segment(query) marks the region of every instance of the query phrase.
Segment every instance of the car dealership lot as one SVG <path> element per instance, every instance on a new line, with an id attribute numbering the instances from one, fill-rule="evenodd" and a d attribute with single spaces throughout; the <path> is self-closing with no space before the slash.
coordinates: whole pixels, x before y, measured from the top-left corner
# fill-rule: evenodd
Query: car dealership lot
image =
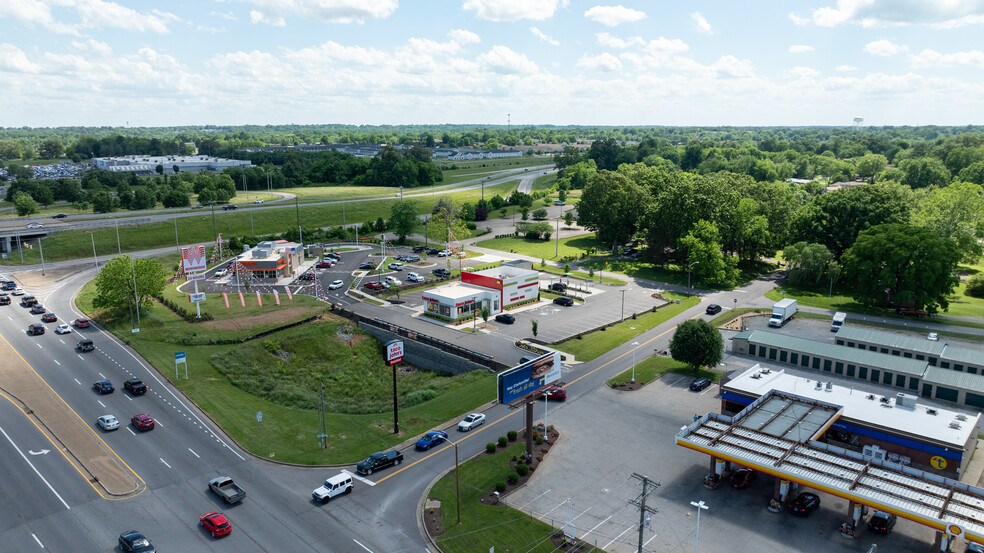
<path id="1" fill-rule="evenodd" d="M 526 486 L 508 497 L 508 504 L 560 528 L 571 512 L 578 537 L 609 552 L 626 553 L 637 551 L 639 508 L 629 503 L 640 495 L 643 484 L 631 476 L 635 472 L 662 484 L 646 502 L 659 510 L 643 533 L 644 551 L 687 552 L 694 550 L 696 514 L 690 502 L 703 501 L 710 508 L 701 514 L 700 551 L 707 553 L 812 551 L 817 552 L 868 551 L 873 542 L 896 551 L 923 552 L 933 541 L 934 531 L 901 519 L 889 537 L 864 532 L 856 541 L 842 538 L 837 530 L 847 513 L 847 501 L 815 491 L 821 498 L 821 508 L 804 519 L 785 512 L 774 514 L 766 510 L 775 480 L 762 474 L 745 490 L 735 490 L 725 483 L 714 490 L 706 490 L 701 482 L 709 467 L 709 457 L 675 445 L 674 437 L 681 426 L 691 423 L 693 415 L 719 409 L 719 389 L 717 384 L 699 393 L 687 389 L 693 378 L 670 373 L 637 392 L 619 392 L 604 387 L 579 397 L 576 401 L 549 411 L 548 423 L 557 427 L 562 436 Z"/>

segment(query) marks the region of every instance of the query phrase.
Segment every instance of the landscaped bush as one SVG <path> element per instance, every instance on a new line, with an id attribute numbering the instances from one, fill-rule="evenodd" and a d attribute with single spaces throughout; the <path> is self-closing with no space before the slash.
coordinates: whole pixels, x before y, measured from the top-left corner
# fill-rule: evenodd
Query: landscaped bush
<path id="1" fill-rule="evenodd" d="M 507 445 L 507 438 L 504 436 L 502 436 L 498 438 L 498 446 L 501 447 L 506 447 Z"/>
<path id="2" fill-rule="evenodd" d="M 538 446 L 539 445 L 543 443 L 543 437 L 539 435 L 538 434 L 535 438 L 535 442 Z"/>
<path id="3" fill-rule="evenodd" d="M 487 443 L 486 448 L 487 452 L 490 453 L 495 453 L 497 448 L 497 443 L 493 443 L 489 442 L 491 443 Z"/>
<path id="4" fill-rule="evenodd" d="M 969 296 L 980 298 L 984 298 L 984 274 L 977 274 L 968 278 L 964 293 Z"/>
<path id="5" fill-rule="evenodd" d="M 516 431 L 510 431 L 507 433 L 507 437 L 510 442 L 515 441 L 516 441 L 518 434 Z"/>
<path id="6" fill-rule="evenodd" d="M 500 493 L 505 491 L 507 487 L 506 482 L 502 481 L 500 481 L 495 484 L 495 487 L 496 491 L 500 492 Z"/>
<path id="7" fill-rule="evenodd" d="M 519 476 L 516 472 L 512 472 L 507 475 L 507 481 L 511 484 L 515 484 L 519 481 Z"/>
<path id="8" fill-rule="evenodd" d="M 437 397 L 438 391 L 428 388 L 425 389 L 416 390 L 407 394 L 403 404 L 404 407 L 408 407 L 422 403 Z"/>
<path id="9" fill-rule="evenodd" d="M 529 467 L 525 464 L 517 464 L 516 469 L 517 474 L 521 477 L 526 476 L 529 472 Z"/>

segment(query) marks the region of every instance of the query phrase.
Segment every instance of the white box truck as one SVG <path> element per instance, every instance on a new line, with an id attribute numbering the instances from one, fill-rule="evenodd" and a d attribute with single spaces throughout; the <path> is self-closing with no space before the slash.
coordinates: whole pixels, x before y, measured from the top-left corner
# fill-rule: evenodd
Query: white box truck
<path id="1" fill-rule="evenodd" d="M 846 313 L 842 312 L 836 312 L 833 317 L 831 327 L 831 331 L 836 332 L 843 326 L 846 320 Z"/>
<path id="2" fill-rule="evenodd" d="M 769 327 L 782 327 L 797 311 L 797 301 L 794 299 L 783 299 L 775 304 L 769 322 Z"/>

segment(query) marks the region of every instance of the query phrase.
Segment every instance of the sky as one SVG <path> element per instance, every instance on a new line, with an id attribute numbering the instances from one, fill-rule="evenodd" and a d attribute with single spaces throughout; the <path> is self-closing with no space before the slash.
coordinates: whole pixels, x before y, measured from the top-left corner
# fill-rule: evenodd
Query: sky
<path id="1" fill-rule="evenodd" d="M 670 2 L 662 0 L 606 2 L 571 0 L 199 0 L 154 2 L 118 0 L 0 0 L 0 127 L 215 125 L 268 124 L 389 124 L 724 125 L 757 126 L 850 125 L 860 116 L 866 125 L 984 124 L 984 0 L 767 0 Z"/>

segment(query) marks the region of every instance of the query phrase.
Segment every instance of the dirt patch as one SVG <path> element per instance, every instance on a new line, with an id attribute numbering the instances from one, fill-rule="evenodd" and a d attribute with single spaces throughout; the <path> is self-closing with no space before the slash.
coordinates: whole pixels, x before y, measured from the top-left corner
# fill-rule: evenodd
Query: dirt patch
<path id="1" fill-rule="evenodd" d="M 747 318 L 771 314 L 768 312 L 757 312 L 747 312 L 721 325 L 720 328 L 726 330 L 741 331 L 743 322 Z"/>
<path id="2" fill-rule="evenodd" d="M 441 523 L 441 515 L 442 511 L 440 506 L 430 507 L 425 509 L 424 518 L 425 527 L 429 535 L 435 538 L 444 534 L 446 529 Z"/>
<path id="3" fill-rule="evenodd" d="M 55 269 L 46 269 L 43 277 L 40 270 L 11 274 L 10 277 L 21 285 L 21 287 L 39 287 L 47 284 L 51 284 L 66 277 L 76 275 L 83 266 L 75 266 L 71 267 L 63 267 Z"/>
<path id="4" fill-rule="evenodd" d="M 293 307 L 271 312 L 266 314 L 218 321 L 210 321 L 202 323 L 198 323 L 201 327 L 206 329 L 227 330 L 241 330 L 263 325 L 278 325 L 287 324 L 306 317 L 313 313 L 312 308 L 302 307 Z"/>
<path id="5" fill-rule="evenodd" d="M 614 383 L 611 387 L 616 390 L 623 391 L 634 391 L 640 389 L 648 383 L 638 380 L 634 382 L 626 382 Z"/>

